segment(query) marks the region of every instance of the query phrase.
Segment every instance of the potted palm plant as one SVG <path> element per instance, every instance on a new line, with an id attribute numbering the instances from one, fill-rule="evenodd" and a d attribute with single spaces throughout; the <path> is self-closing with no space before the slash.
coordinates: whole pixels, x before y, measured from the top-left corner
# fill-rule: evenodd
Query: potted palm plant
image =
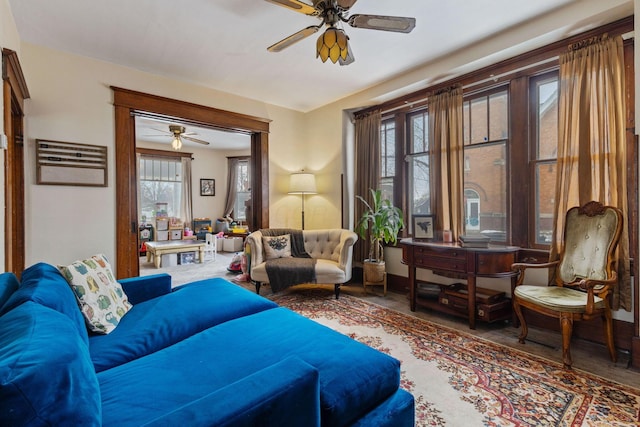
<path id="1" fill-rule="evenodd" d="M 383 244 L 395 244 L 400 230 L 404 225 L 402 211 L 398 208 L 393 206 L 390 200 L 382 199 L 382 191 L 370 189 L 373 203 L 369 204 L 362 196 L 355 196 L 365 204 L 365 210 L 357 223 L 356 230 L 362 239 L 368 240 L 369 244 L 369 253 L 368 258 L 364 260 L 364 280 L 371 283 L 382 282 L 384 278 L 385 266 Z"/>

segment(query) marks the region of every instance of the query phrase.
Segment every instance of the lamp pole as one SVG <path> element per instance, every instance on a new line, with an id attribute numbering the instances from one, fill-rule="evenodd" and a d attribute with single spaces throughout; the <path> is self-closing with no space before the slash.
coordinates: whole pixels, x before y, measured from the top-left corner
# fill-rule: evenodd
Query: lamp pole
<path id="1" fill-rule="evenodd" d="M 289 194 L 300 194 L 302 207 L 301 211 L 302 221 L 302 228 L 304 231 L 305 225 L 305 214 L 304 210 L 305 196 L 307 194 L 317 194 L 315 179 L 314 175 L 309 173 L 302 172 L 290 174 L 290 183 Z"/>
<path id="2" fill-rule="evenodd" d="M 304 205 L 305 195 L 304 191 L 301 195 L 302 203 L 302 207 L 301 211 L 302 215 L 302 230 L 306 229 L 305 228 L 305 220 Z"/>

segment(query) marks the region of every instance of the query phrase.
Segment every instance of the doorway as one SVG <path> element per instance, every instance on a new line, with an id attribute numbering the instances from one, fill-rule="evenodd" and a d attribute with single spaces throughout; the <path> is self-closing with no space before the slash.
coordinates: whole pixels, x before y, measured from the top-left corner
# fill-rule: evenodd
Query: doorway
<path id="1" fill-rule="evenodd" d="M 256 228 L 265 228 L 269 226 L 268 213 L 269 202 L 268 155 L 268 137 L 270 120 L 231 112 L 120 88 L 112 87 L 114 94 L 115 123 L 116 181 L 116 276 L 119 278 L 139 276 L 137 191 L 137 172 L 136 151 L 135 116 L 140 113 L 166 120 L 177 120 L 181 122 L 248 134 L 251 139 L 251 163 L 253 174 L 251 178 L 252 218 Z"/>
<path id="2" fill-rule="evenodd" d="M 140 265 L 141 274 L 147 265 L 146 242 L 155 241 L 181 240 L 195 238 L 203 241 L 206 237 L 202 231 L 207 220 L 215 231 L 219 219 L 229 215 L 237 222 L 246 223 L 246 217 L 251 217 L 251 212 L 243 202 L 250 199 L 250 156 L 251 136 L 245 133 L 232 132 L 184 123 L 177 120 L 168 121 L 145 117 L 143 113 L 135 118 L 136 151 L 139 157 L 138 178 L 138 206 Z M 227 182 L 230 178 L 236 178 L 236 184 L 242 183 L 242 189 Z M 189 233 L 185 227 L 192 227 L 193 233 L 192 237 L 184 237 Z M 168 218 L 171 231 L 164 229 Z M 177 233 L 179 226 L 185 233 Z M 232 212 L 227 212 L 231 205 Z"/>

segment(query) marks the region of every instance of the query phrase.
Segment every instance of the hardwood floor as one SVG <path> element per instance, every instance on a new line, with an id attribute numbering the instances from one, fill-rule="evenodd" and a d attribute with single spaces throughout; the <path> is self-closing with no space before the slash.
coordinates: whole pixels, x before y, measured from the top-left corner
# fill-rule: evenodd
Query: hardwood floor
<path id="1" fill-rule="evenodd" d="M 530 353 L 561 363 L 562 361 L 561 338 L 559 333 L 530 327 L 526 344 L 520 344 L 517 338 L 521 329 L 512 327 L 509 322 L 501 322 L 491 323 L 477 322 L 476 330 L 469 329 L 466 319 L 430 311 L 427 309 L 418 307 L 416 311 L 411 313 L 407 296 L 392 292 L 388 292 L 386 298 L 382 294 L 382 287 L 378 290 L 365 292 L 360 284 L 351 284 L 342 286 L 342 293 L 358 297 L 400 312 L 450 327 L 455 328 L 482 338 Z M 628 385 L 640 389 L 640 372 L 630 368 L 630 353 L 618 351 L 618 361 L 614 364 L 610 359 L 605 346 L 573 338 L 571 346 L 574 369 L 586 371 L 619 383 Z"/>

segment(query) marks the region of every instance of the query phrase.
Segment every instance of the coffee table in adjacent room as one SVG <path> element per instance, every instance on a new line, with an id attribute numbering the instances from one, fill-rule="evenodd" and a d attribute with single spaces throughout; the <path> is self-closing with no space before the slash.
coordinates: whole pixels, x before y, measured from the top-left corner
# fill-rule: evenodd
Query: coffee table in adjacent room
<path id="1" fill-rule="evenodd" d="M 152 256 L 156 268 L 160 268 L 161 266 L 162 255 L 167 254 L 190 252 L 198 252 L 198 260 L 201 264 L 204 258 L 203 258 L 205 242 L 198 240 L 170 240 L 168 241 L 154 241 L 145 243 L 147 250 L 146 254 L 147 258 L 147 262 L 150 262 Z"/>

